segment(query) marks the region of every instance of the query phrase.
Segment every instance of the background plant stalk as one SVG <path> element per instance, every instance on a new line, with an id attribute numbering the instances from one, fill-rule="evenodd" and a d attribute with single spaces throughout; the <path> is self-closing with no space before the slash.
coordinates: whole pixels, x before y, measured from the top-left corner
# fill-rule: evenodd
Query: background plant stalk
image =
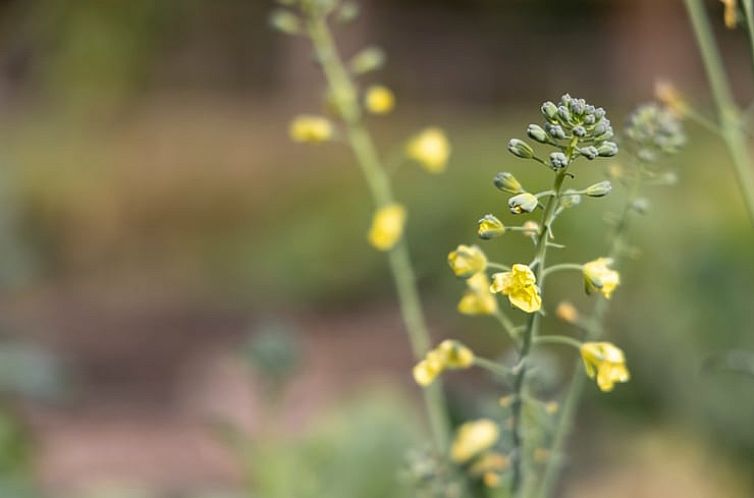
<path id="1" fill-rule="evenodd" d="M 572 379 L 563 400 L 555 430 L 551 452 L 551 457 L 547 463 L 544 472 L 538 498 L 549 498 L 553 493 L 560 476 L 562 465 L 562 456 L 573 428 L 575 418 L 583 390 L 586 382 L 581 359 L 577 359 L 573 367 Z M 642 179 L 641 172 L 638 165 L 634 165 L 636 170 L 636 176 L 632 179 L 623 209 L 619 218 L 609 245 L 608 257 L 613 259 L 617 266 L 625 249 L 626 244 L 625 240 L 633 203 L 637 199 L 641 189 Z M 586 326 L 584 341 L 595 341 L 604 334 L 604 322 L 609 306 L 610 301 L 599 296 L 590 316 L 585 320 Z"/>
<path id="2" fill-rule="evenodd" d="M 741 123 L 740 112 L 733 98 L 730 85 L 713 34 L 703 3 L 699 0 L 685 0 L 686 7 L 697 42 L 718 113 L 718 124 L 723 140 L 727 147 L 732 159 L 737 180 L 740 187 L 745 205 L 750 217 L 750 221 L 754 224 L 754 174 L 751 169 L 753 165 L 746 141 L 745 131 Z M 749 32 L 752 42 L 752 50 L 754 50 L 754 28 L 751 24 L 752 18 L 752 11 L 751 0 L 744 1 Z"/>
<path id="3" fill-rule="evenodd" d="M 379 208 L 395 201 L 388 174 L 382 164 L 370 134 L 364 125 L 356 87 L 337 50 L 331 32 L 323 15 L 309 12 L 307 30 L 324 73 L 332 97 L 346 128 L 347 139 L 361 169 L 371 194 L 374 204 Z M 396 287 L 403 321 L 408 334 L 415 360 L 420 361 L 429 349 L 431 342 L 416 283 L 416 279 L 405 238 L 403 236 L 387 254 L 390 268 Z M 434 442 L 439 452 L 444 452 L 448 446 L 449 423 L 446 404 L 441 383 L 438 379 L 423 391 Z"/>
<path id="4" fill-rule="evenodd" d="M 537 335 L 541 317 L 539 312 L 529 314 L 522 338 L 517 371 L 514 380 L 511 410 L 512 428 L 512 470 L 511 493 L 514 497 L 518 494 L 526 474 L 525 464 L 527 460 L 524 456 L 526 450 L 522 434 L 522 417 L 523 399 L 526 388 L 526 376 L 528 369 L 527 363 L 533 339 Z M 566 175 L 566 168 L 557 172 L 552 189 L 554 193 L 548 200 L 545 206 L 541 222 L 541 228 L 537 241 L 535 258 L 533 262 L 533 271 L 538 284 L 540 281 L 545 267 L 549 235 L 555 212 L 559 203 L 559 198 Z M 571 161 L 572 152 L 568 154 Z M 544 289 L 540 289 L 542 295 Z"/>

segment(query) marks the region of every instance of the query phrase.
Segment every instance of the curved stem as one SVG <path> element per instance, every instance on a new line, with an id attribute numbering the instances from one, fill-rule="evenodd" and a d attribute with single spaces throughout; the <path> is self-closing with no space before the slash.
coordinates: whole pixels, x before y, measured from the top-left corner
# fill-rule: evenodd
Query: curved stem
<path id="1" fill-rule="evenodd" d="M 494 315 L 495 317 L 500 323 L 503 328 L 515 342 L 518 338 L 518 335 L 516 326 L 513 323 L 503 312 L 498 309 Z"/>
<path id="2" fill-rule="evenodd" d="M 317 57 L 346 128 L 346 137 L 361 169 L 375 204 L 379 207 L 393 202 L 394 197 L 388 174 L 381 162 L 371 136 L 363 124 L 355 86 L 338 52 L 324 15 L 315 11 L 309 11 L 307 22 L 307 30 Z M 408 334 L 414 357 L 418 362 L 430 348 L 430 338 L 422 308 L 407 244 L 404 237 L 388 253 L 388 260 L 397 291 L 402 318 Z M 441 383 L 436 382 L 423 391 L 435 445 L 439 451 L 444 452 L 448 445 L 449 423 Z"/>
<path id="3" fill-rule="evenodd" d="M 503 264 L 492 262 L 487 262 L 487 267 L 491 269 L 497 269 L 505 271 L 511 271 L 511 268 L 508 266 Z"/>
<path id="4" fill-rule="evenodd" d="M 575 348 L 579 351 L 583 343 L 578 340 L 571 337 L 558 335 L 547 335 L 545 336 L 539 336 L 534 338 L 533 341 L 536 344 L 558 344 L 567 345 Z"/>
<path id="5" fill-rule="evenodd" d="M 728 80 L 703 4 L 701 0 L 684 0 L 693 29 L 700 51 L 718 113 L 721 133 L 733 161 L 734 169 L 741 192 L 752 223 L 754 224 L 754 177 L 751 156 L 747 147 L 744 131 L 740 125 L 739 111 L 734 101 Z M 750 0 L 745 2 L 747 17 L 747 23 L 752 31 Z M 752 54 L 754 57 L 754 41 L 752 41 Z"/>
<path id="6" fill-rule="evenodd" d="M 554 265 L 543 270 L 542 275 L 543 280 L 549 275 L 556 272 L 565 271 L 577 271 L 581 272 L 583 268 L 583 264 L 569 263 L 560 264 Z"/>
<path id="7" fill-rule="evenodd" d="M 540 498 L 548 498 L 552 495 L 560 475 L 560 456 L 564 451 L 574 424 L 575 417 L 585 382 L 581 360 L 577 359 L 574 363 L 572 379 L 563 400 L 554 434 L 551 452 L 553 458 L 548 461 L 543 474 L 540 489 L 536 496 Z M 637 172 L 632 181 L 621 213 L 611 240 L 608 256 L 618 264 L 623 254 L 623 249 L 629 221 L 631 217 L 631 206 L 639 194 L 642 183 L 641 173 Z M 590 316 L 582 321 L 584 330 L 584 337 L 586 341 L 598 339 L 603 333 L 603 323 L 608 310 L 610 301 L 606 299 L 598 299 Z"/>
<path id="8" fill-rule="evenodd" d="M 500 364 L 496 362 L 485 358 L 475 357 L 474 361 L 474 365 L 484 369 L 499 377 L 502 377 L 507 380 L 511 379 L 513 375 L 513 370 Z"/>

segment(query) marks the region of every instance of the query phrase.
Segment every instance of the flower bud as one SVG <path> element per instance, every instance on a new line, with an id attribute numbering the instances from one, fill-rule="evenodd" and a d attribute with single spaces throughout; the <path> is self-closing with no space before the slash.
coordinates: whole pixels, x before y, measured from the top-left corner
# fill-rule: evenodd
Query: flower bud
<path id="1" fill-rule="evenodd" d="M 343 3 L 337 11 L 336 16 L 337 21 L 344 24 L 354 21 L 360 14 L 360 10 L 359 6 L 354 2 L 348 1 Z"/>
<path id="2" fill-rule="evenodd" d="M 367 73 L 379 69 L 384 65 L 386 58 L 384 51 L 380 48 L 376 47 L 367 47 L 355 55 L 351 60 L 349 65 L 352 72 L 358 75 Z"/>
<path id="3" fill-rule="evenodd" d="M 505 233 L 505 228 L 502 222 L 497 218 L 491 214 L 487 214 L 478 221 L 478 234 L 480 238 L 487 240 L 501 236 Z"/>
<path id="4" fill-rule="evenodd" d="M 436 349 L 446 356 L 446 367 L 450 369 L 462 369 L 471 367 L 473 365 L 475 356 L 473 352 L 467 347 L 458 341 L 454 340 L 443 340 Z"/>
<path id="5" fill-rule="evenodd" d="M 523 187 L 518 181 L 511 173 L 507 172 L 499 172 L 495 177 L 493 181 L 496 188 L 503 191 L 513 194 L 517 194 L 523 192 Z"/>
<path id="6" fill-rule="evenodd" d="M 487 265 L 487 260 L 485 254 L 479 247 L 475 246 L 459 245 L 456 250 L 449 253 L 448 258 L 448 263 L 455 276 L 463 278 L 468 278 L 476 274 L 485 270 Z"/>
<path id="7" fill-rule="evenodd" d="M 535 237 L 539 234 L 540 228 L 538 223 L 532 220 L 527 220 L 522 226 L 522 232 L 525 236 L 530 237 Z"/>
<path id="8" fill-rule="evenodd" d="M 368 235 L 369 243 L 375 248 L 381 251 L 389 251 L 401 239 L 403 232 L 407 214 L 405 209 L 401 204 L 393 203 L 384 206 L 377 210 L 373 216 L 372 223 Z"/>
<path id="9" fill-rule="evenodd" d="M 286 34 L 295 35 L 301 33 L 301 25 L 298 17 L 290 11 L 281 9 L 276 9 L 270 14 L 269 21 L 270 25 L 275 29 Z"/>
<path id="10" fill-rule="evenodd" d="M 307 143 L 320 143 L 331 139 L 334 133 L 332 123 L 324 117 L 311 115 L 299 115 L 289 124 L 289 135 L 294 142 Z"/>
<path id="11" fill-rule="evenodd" d="M 538 142 L 543 143 L 547 143 L 547 135 L 544 129 L 538 125 L 534 124 L 530 124 L 527 129 L 527 135 L 532 139 Z"/>
<path id="12" fill-rule="evenodd" d="M 554 119 L 557 114 L 558 110 L 557 106 L 551 101 L 544 102 L 541 108 L 541 111 L 544 116 L 549 119 Z"/>
<path id="13" fill-rule="evenodd" d="M 518 139 L 510 139 L 508 146 L 508 150 L 514 155 L 520 158 L 527 159 L 531 159 L 534 155 L 534 151 L 530 145 L 523 141 Z"/>
<path id="14" fill-rule="evenodd" d="M 643 215 L 648 212 L 650 206 L 649 201 L 645 198 L 639 198 L 634 200 L 630 207 L 638 213 Z"/>
<path id="15" fill-rule="evenodd" d="M 564 322 L 572 324 L 579 320 L 579 313 L 575 306 L 569 302 L 564 301 L 559 304 L 556 309 L 556 314 L 557 318 Z"/>
<path id="16" fill-rule="evenodd" d="M 596 291 L 602 292 L 605 298 L 610 299 L 615 289 L 620 283 L 620 276 L 618 272 L 610 268 L 613 262 L 612 258 L 599 258 L 583 265 L 583 274 L 586 293 L 591 294 Z"/>
<path id="17" fill-rule="evenodd" d="M 587 133 L 586 129 L 582 126 L 578 125 L 580 126 L 575 126 L 572 131 L 574 135 L 575 136 L 581 138 L 585 137 Z"/>
<path id="18" fill-rule="evenodd" d="M 442 173 L 445 169 L 451 153 L 451 145 L 444 131 L 440 128 L 434 127 L 430 127 L 425 129 L 417 135 L 410 139 L 406 147 L 406 153 L 409 158 L 417 162 L 427 171 L 431 173 Z"/>
<path id="19" fill-rule="evenodd" d="M 578 149 L 578 152 L 583 156 L 590 160 L 592 160 L 598 157 L 599 153 L 598 149 L 596 147 L 592 146 L 589 146 Z"/>
<path id="20" fill-rule="evenodd" d="M 530 213 L 535 210 L 539 202 L 537 198 L 532 193 L 525 192 L 510 198 L 508 202 L 508 207 L 513 214 L 520 214 L 524 212 Z"/>
<path id="21" fill-rule="evenodd" d="M 559 106 L 558 109 L 558 115 L 562 120 L 567 122 L 571 120 L 571 114 L 568 108 L 564 106 Z"/>
<path id="22" fill-rule="evenodd" d="M 393 108 L 395 104 L 395 98 L 393 92 L 387 87 L 380 85 L 375 85 L 368 88 L 364 100 L 365 108 L 371 113 L 380 115 L 389 113 Z"/>
<path id="23" fill-rule="evenodd" d="M 577 193 L 571 191 L 563 194 L 560 199 L 560 206 L 564 208 L 571 208 L 576 206 L 581 203 L 581 196 Z"/>
<path id="24" fill-rule="evenodd" d="M 547 124 L 545 127 L 547 133 L 552 137 L 556 139 L 565 139 L 566 137 L 565 131 L 563 129 L 560 125 L 551 125 Z"/>
<path id="25" fill-rule="evenodd" d="M 598 148 L 599 155 L 602 157 L 612 157 L 616 155 L 618 151 L 618 146 L 613 142 L 606 141 L 599 145 Z"/>
<path id="26" fill-rule="evenodd" d="M 549 157 L 550 164 L 553 169 L 561 169 L 567 167 L 569 163 L 567 157 L 564 153 L 560 152 L 552 152 Z"/>
<path id="27" fill-rule="evenodd" d="M 610 193 L 612 189 L 612 185 L 609 181 L 605 180 L 592 185 L 585 189 L 584 194 L 590 197 L 601 197 L 605 196 Z"/>

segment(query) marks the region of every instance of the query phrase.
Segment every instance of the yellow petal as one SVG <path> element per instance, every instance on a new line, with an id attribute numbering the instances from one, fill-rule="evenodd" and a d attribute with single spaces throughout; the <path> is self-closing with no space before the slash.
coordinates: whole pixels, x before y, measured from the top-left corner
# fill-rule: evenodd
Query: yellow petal
<path id="1" fill-rule="evenodd" d="M 368 235 L 369 242 L 372 246 L 381 251 L 385 251 L 389 250 L 399 241 L 402 236 L 406 218 L 406 210 L 401 204 L 393 203 L 380 208 L 374 215 Z"/>

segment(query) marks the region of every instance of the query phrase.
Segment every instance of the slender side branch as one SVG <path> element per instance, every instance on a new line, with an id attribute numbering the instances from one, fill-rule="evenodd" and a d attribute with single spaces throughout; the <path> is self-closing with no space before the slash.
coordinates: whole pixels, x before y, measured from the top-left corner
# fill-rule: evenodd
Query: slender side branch
<path id="1" fill-rule="evenodd" d="M 394 198 L 388 175 L 380 160 L 370 134 L 363 124 L 357 98 L 356 88 L 338 52 L 324 15 L 313 11 L 308 17 L 307 30 L 336 104 L 345 124 L 347 138 L 367 183 L 375 203 L 378 207 L 390 204 Z M 420 360 L 430 348 L 430 338 L 422 308 L 406 241 L 402 238 L 388 254 L 388 259 L 397 290 L 402 317 L 410 340 L 415 359 Z M 439 451 L 443 452 L 448 445 L 449 425 L 441 382 L 437 382 L 423 391 L 435 443 Z"/>
<path id="2" fill-rule="evenodd" d="M 712 31 L 702 0 L 684 0 L 693 29 L 700 51 L 718 113 L 721 133 L 732 159 L 737 178 L 752 224 L 754 224 L 754 173 L 752 173 L 752 159 L 746 143 L 745 134 L 741 125 L 740 112 L 733 98 L 729 83 Z M 747 19 L 751 33 L 752 28 L 751 19 L 751 2 L 747 0 L 745 4 Z M 754 57 L 754 38 L 752 38 L 752 53 Z"/>

